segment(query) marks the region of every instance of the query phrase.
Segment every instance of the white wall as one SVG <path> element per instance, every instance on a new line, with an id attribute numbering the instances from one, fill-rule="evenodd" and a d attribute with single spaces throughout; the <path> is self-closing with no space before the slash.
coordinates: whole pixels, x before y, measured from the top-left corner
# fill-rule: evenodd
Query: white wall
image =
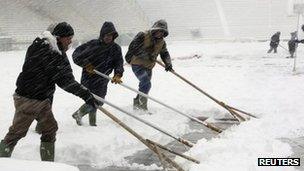
<path id="1" fill-rule="evenodd" d="M 296 15 L 290 15 L 290 2 L 295 0 L 185 0 L 91 0 L 0 0 L 0 31 L 11 36 L 16 39 L 22 41 L 26 40 L 30 41 L 44 30 L 53 22 L 66 21 L 72 25 L 76 31 L 75 39 L 89 39 L 98 37 L 100 28 L 104 21 L 113 21 L 120 33 L 127 33 L 131 32 L 136 33 L 139 31 L 148 29 L 154 21 L 165 18 L 168 22 L 170 35 L 168 40 L 189 40 L 194 39 L 190 31 L 199 30 L 203 39 L 228 39 L 241 38 L 268 39 L 275 31 L 282 31 L 282 38 L 289 38 L 289 33 L 296 30 L 297 19 Z"/>
<path id="2" fill-rule="evenodd" d="M 150 20 L 154 21 L 160 18 L 165 18 L 168 22 L 170 31 L 173 37 L 175 36 L 187 39 L 191 39 L 190 29 L 199 27 L 204 38 L 243 38 L 268 39 L 270 35 L 277 31 L 282 31 L 282 37 L 289 38 L 289 33 L 296 29 L 297 20 L 295 15 L 292 16 L 288 15 L 288 11 L 289 1 L 283 0 L 189 0 L 185 1 L 181 0 L 138 0 Z M 220 14 L 224 14 L 224 17 L 220 18 Z"/>

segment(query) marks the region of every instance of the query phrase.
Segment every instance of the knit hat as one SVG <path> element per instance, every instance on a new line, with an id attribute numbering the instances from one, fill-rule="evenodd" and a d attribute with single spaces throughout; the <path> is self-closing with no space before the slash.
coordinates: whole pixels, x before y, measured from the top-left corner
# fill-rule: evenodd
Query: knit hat
<path id="1" fill-rule="evenodd" d="M 62 22 L 57 24 L 52 32 L 52 35 L 59 37 L 67 37 L 72 36 L 74 35 L 74 31 L 71 25 L 65 22 Z"/>

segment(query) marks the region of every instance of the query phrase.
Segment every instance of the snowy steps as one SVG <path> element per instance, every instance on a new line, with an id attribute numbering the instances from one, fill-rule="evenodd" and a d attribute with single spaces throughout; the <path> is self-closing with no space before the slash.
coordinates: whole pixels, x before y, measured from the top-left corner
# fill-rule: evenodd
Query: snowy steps
<path id="1" fill-rule="evenodd" d="M 181 137 L 194 143 L 203 138 L 207 139 L 207 140 L 217 136 L 218 134 L 211 130 L 193 121 L 189 121 L 189 125 L 192 131 L 192 132 L 184 135 Z M 149 149 L 145 149 L 145 150 L 138 151 L 138 152 L 131 156 L 125 157 L 125 159 L 131 164 L 135 164 L 133 163 L 149 166 L 153 164 L 155 164 L 159 166 L 161 166 L 161 164 L 159 160 L 156 155 L 152 153 Z M 91 166 L 78 166 L 80 170 L 81 171 L 147 171 L 147 170 L 137 169 L 124 168 L 122 167 L 112 166 L 105 168 L 100 169 L 89 167 Z M 186 146 L 176 141 L 173 141 L 164 146 L 175 151 L 182 153 L 186 152 L 188 149 Z M 223 129 L 224 130 L 228 128 L 234 124 L 228 122 L 226 123 L 222 122 L 220 123 L 215 123 L 215 125 Z M 175 156 L 169 153 L 165 153 L 173 160 Z M 149 170 L 150 171 L 159 171 L 157 170 Z"/>

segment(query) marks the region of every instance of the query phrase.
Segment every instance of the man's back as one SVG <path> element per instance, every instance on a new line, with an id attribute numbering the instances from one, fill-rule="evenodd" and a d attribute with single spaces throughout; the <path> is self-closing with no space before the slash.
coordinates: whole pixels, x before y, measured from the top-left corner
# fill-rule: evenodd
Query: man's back
<path id="1" fill-rule="evenodd" d="M 42 38 L 36 38 L 31 46 L 28 48 L 23 66 L 22 71 L 19 75 L 16 84 L 17 88 L 16 93 L 22 96 L 27 97 L 32 99 L 43 100 L 48 98 L 52 99 L 55 90 L 55 86 L 56 80 L 59 75 L 58 70 L 66 71 L 66 73 L 72 73 L 68 59 L 64 57 L 65 53 L 53 50 L 49 42 L 45 38 L 41 39 Z M 61 56 L 60 53 L 64 53 Z"/>

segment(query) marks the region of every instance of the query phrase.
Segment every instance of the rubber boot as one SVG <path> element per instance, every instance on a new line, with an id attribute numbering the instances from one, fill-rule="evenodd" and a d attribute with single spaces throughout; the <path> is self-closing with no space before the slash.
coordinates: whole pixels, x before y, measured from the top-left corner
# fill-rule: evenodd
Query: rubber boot
<path id="1" fill-rule="evenodd" d="M 74 113 L 73 113 L 72 117 L 74 118 L 78 126 L 82 126 L 82 117 L 79 113 L 79 110 L 78 110 Z"/>
<path id="2" fill-rule="evenodd" d="M 3 142 L 3 139 L 0 144 L 0 157 L 11 157 L 12 152 L 14 148 L 11 148 Z"/>
<path id="3" fill-rule="evenodd" d="M 97 126 L 96 123 L 96 109 L 95 111 L 89 112 L 89 122 L 90 126 Z"/>
<path id="4" fill-rule="evenodd" d="M 72 117 L 76 120 L 77 125 L 81 126 L 82 125 L 83 125 L 82 121 L 82 117 L 88 113 L 89 112 L 88 109 L 87 105 L 85 104 L 81 106 L 77 111 L 73 113 Z"/>
<path id="5" fill-rule="evenodd" d="M 147 103 L 148 99 L 146 97 L 142 96 L 139 95 L 139 108 L 142 110 L 147 111 L 148 110 L 147 105 Z"/>
<path id="6" fill-rule="evenodd" d="M 55 148 L 55 144 L 50 142 L 41 142 L 40 148 L 40 152 L 41 160 L 44 161 L 52 161 L 53 163 L 54 159 L 54 155 L 55 151 L 54 152 Z"/>
<path id="7" fill-rule="evenodd" d="M 139 110 L 140 109 L 139 104 L 139 95 L 137 95 L 133 100 L 133 110 Z"/>

